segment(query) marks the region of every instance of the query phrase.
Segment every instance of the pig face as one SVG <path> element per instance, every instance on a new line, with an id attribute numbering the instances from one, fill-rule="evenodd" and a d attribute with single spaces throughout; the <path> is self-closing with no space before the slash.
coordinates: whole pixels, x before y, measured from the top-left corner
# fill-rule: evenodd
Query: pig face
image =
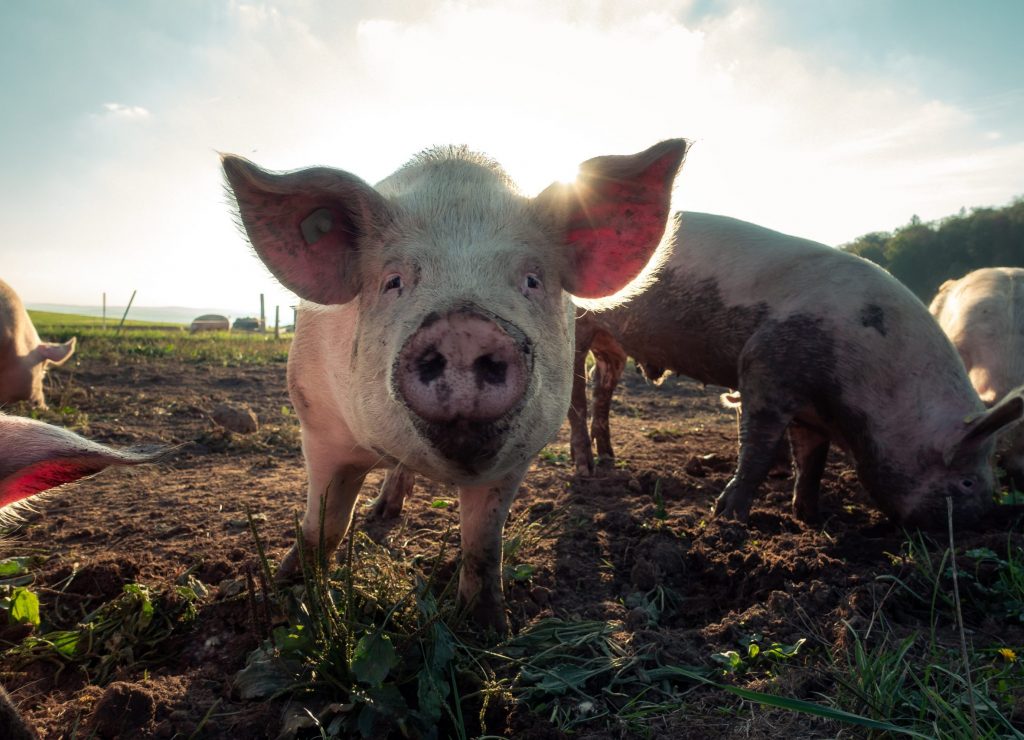
<path id="1" fill-rule="evenodd" d="M 992 508 L 997 487 L 992 467 L 997 435 L 1024 417 L 1024 389 L 1017 389 L 992 408 L 965 419 L 962 428 L 958 429 L 947 448 L 932 459 L 927 455 L 920 455 L 918 463 L 919 474 L 892 479 L 887 505 L 878 502 L 894 518 L 905 525 L 937 528 L 944 527 L 947 521 L 947 498 L 952 500 L 955 522 L 959 525 L 971 525 Z M 904 470 L 913 470 L 914 466 L 906 465 Z M 876 490 L 887 491 L 883 484 Z"/>
<path id="2" fill-rule="evenodd" d="M 62 343 L 54 343 L 40 342 L 21 360 L 19 369 L 15 373 L 11 387 L 13 392 L 8 400 L 28 400 L 38 408 L 47 408 L 43 388 L 43 380 L 50 367 L 62 365 L 73 355 L 76 347 L 76 337 Z"/>
<path id="3" fill-rule="evenodd" d="M 496 163 L 460 148 L 432 149 L 374 187 L 343 171 L 319 169 L 274 175 L 236 157 L 224 157 L 225 172 L 238 204 L 241 221 L 259 255 L 281 282 L 315 305 L 345 304 L 349 309 L 340 319 L 352 333 L 343 403 L 347 422 L 360 446 L 435 478 L 458 484 L 497 479 L 522 466 L 548 441 L 563 419 L 571 385 L 574 310 L 570 296 L 597 300 L 635 284 L 663 240 L 672 183 L 688 145 L 671 140 L 632 157 L 603 157 L 584 163 L 575 185 L 555 184 L 534 199 L 523 197 Z"/>

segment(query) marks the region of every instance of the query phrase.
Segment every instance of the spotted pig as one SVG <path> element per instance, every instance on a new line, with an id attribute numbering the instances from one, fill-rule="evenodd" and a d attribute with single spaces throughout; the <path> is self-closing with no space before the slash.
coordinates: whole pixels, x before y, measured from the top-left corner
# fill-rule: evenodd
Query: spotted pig
<path id="1" fill-rule="evenodd" d="M 675 248 L 662 274 L 646 292 L 611 310 L 583 312 L 578 319 L 575 377 L 570 415 L 573 455 L 581 472 L 594 466 L 587 421 L 584 357 L 592 347 L 598 360 L 594 428 L 599 454 L 612 455 L 608 424 L 608 401 L 627 354 L 655 378 L 668 369 L 706 383 L 740 390 L 743 405 L 738 468 L 714 507 L 718 515 L 746 520 L 757 489 L 773 464 L 784 436 L 788 435 L 797 472 L 793 500 L 796 516 L 807 521 L 817 516 L 820 480 L 832 442 L 851 453 L 860 480 L 879 508 L 896 521 L 910 525 L 944 523 L 947 497 L 951 498 L 958 519 L 966 523 L 979 517 L 991 505 L 994 485 L 990 461 L 996 434 L 1024 414 L 1021 391 L 1013 391 L 987 411 L 972 386 L 958 354 L 921 302 L 897 280 L 872 263 L 836 249 L 723 216 L 687 212 L 676 215 Z"/>

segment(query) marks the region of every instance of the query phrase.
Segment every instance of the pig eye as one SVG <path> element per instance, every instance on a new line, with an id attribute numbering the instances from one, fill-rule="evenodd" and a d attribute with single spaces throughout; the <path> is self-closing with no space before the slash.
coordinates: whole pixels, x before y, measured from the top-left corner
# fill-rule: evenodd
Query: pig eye
<path id="1" fill-rule="evenodd" d="M 401 276 L 397 274 L 392 274 L 385 279 L 381 293 L 385 293 L 394 290 L 401 292 L 403 285 Z"/>
<path id="2" fill-rule="evenodd" d="M 541 281 L 537 274 L 533 273 L 527 273 L 523 280 L 522 287 L 522 291 L 525 296 L 530 291 L 535 291 L 541 289 Z"/>
<path id="3" fill-rule="evenodd" d="M 961 486 L 966 489 L 972 489 L 975 483 L 973 479 L 969 478 L 966 478 L 961 481 Z"/>

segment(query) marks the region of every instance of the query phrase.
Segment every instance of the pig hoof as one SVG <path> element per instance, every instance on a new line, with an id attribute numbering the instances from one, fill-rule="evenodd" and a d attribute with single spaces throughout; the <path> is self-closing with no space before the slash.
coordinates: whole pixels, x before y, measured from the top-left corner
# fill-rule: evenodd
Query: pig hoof
<path id="1" fill-rule="evenodd" d="M 298 547 L 293 545 L 283 559 L 274 576 L 275 583 L 281 584 L 293 582 L 297 580 L 301 577 L 302 571 L 299 554 Z"/>
<path id="2" fill-rule="evenodd" d="M 401 515 L 404 503 L 401 499 L 396 503 L 382 493 L 371 503 L 371 507 L 365 518 L 369 520 L 378 520 L 383 521 L 396 519 Z"/>
<path id="3" fill-rule="evenodd" d="M 741 523 L 746 523 L 749 518 L 749 514 L 750 504 L 742 505 L 737 505 L 730 494 L 727 492 L 722 494 L 716 502 L 713 514 L 714 518 L 731 519 Z"/>
<path id="4" fill-rule="evenodd" d="M 594 466 L 593 452 L 585 448 L 583 452 L 578 452 L 575 447 L 570 447 L 570 453 L 571 459 L 575 466 L 576 474 L 581 477 L 588 477 L 594 474 Z"/>
<path id="5" fill-rule="evenodd" d="M 473 613 L 473 620 L 488 637 L 493 636 L 498 641 L 509 636 L 510 633 L 508 621 L 503 608 L 499 608 L 496 610 L 475 610 Z"/>
<path id="6" fill-rule="evenodd" d="M 817 507 L 794 504 L 794 517 L 798 520 L 806 524 L 817 524 L 820 520 L 820 516 Z"/>
<path id="7" fill-rule="evenodd" d="M 468 601 L 460 595 L 459 600 L 459 611 L 464 614 L 468 613 L 472 625 L 489 637 L 494 637 L 498 640 L 505 638 L 510 634 L 509 624 L 505 612 L 503 599 L 486 599 L 482 600 L 478 598 Z"/>

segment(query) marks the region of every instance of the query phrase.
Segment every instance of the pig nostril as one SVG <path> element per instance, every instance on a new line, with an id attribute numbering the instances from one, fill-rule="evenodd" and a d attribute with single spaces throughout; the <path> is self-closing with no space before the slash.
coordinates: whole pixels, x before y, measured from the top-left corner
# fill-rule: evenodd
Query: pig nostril
<path id="1" fill-rule="evenodd" d="M 435 380 L 442 375 L 447 364 L 444 356 L 431 347 L 422 354 L 416 363 L 416 369 L 420 382 L 426 385 Z"/>
<path id="2" fill-rule="evenodd" d="M 495 360 L 491 355 L 485 355 L 476 359 L 473 364 L 473 371 L 477 381 L 481 384 L 498 385 L 505 385 L 508 366 L 508 362 Z"/>

